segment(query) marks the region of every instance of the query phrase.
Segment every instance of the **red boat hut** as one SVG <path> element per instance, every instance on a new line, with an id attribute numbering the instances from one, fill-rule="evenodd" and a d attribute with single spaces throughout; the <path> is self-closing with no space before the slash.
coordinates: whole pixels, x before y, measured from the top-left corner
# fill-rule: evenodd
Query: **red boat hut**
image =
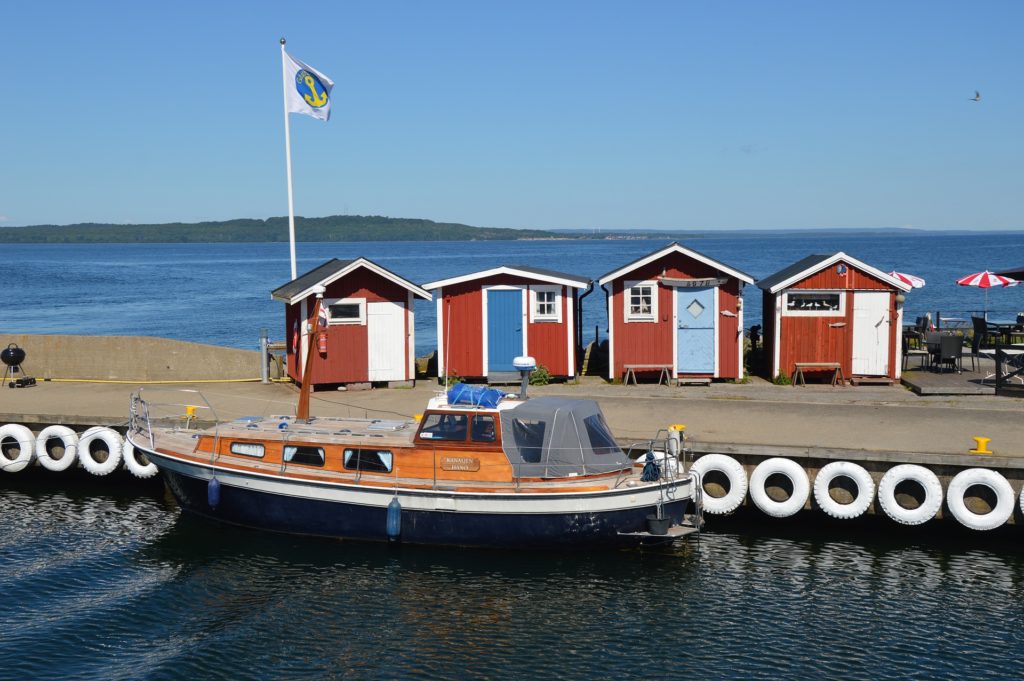
<path id="1" fill-rule="evenodd" d="M 512 361 L 519 356 L 531 356 L 554 377 L 572 377 L 576 375 L 577 340 L 576 321 L 579 317 L 579 289 L 587 288 L 591 283 L 588 278 L 525 266 L 501 266 L 495 268 L 424 284 L 424 288 L 435 292 L 437 309 L 438 376 L 454 375 L 464 378 L 485 378 L 490 381 L 518 378 Z"/>
<path id="2" fill-rule="evenodd" d="M 851 379 L 866 378 L 898 380 L 901 372 L 902 295 L 911 289 L 909 285 L 840 251 L 832 255 L 812 255 L 758 282 L 763 292 L 763 328 L 765 357 L 772 377 L 793 375 L 811 370 L 825 371 L 836 377 Z"/>
<path id="3" fill-rule="evenodd" d="M 677 381 L 707 382 L 713 379 L 740 379 L 743 375 L 743 333 L 742 286 L 755 283 L 752 276 L 674 242 L 661 249 L 602 276 L 598 282 L 607 294 L 609 326 L 609 380 L 645 372 L 671 376 Z"/>
<path id="4" fill-rule="evenodd" d="M 430 293 L 367 259 L 361 257 L 353 260 L 332 259 L 273 291 L 272 299 L 284 302 L 287 345 L 287 372 L 292 379 L 301 384 L 317 295 L 322 293 L 324 314 L 321 318 L 321 332 L 316 340 L 311 372 L 314 386 L 361 383 L 409 383 L 415 380 L 414 313 L 414 298 L 432 300 Z"/>

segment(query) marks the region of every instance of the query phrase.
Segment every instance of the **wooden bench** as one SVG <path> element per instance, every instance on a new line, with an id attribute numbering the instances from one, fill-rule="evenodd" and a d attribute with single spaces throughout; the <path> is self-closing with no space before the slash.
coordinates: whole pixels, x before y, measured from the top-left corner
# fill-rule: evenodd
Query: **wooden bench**
<path id="1" fill-rule="evenodd" d="M 845 383 L 845 379 L 842 369 L 841 364 L 837 362 L 796 362 L 794 365 L 794 371 L 792 375 L 791 381 L 793 385 L 797 385 L 799 379 L 799 385 L 806 385 L 804 374 L 804 370 L 829 370 L 833 372 L 831 385 L 835 386 L 838 380 L 841 386 Z"/>
<path id="2" fill-rule="evenodd" d="M 625 372 L 623 380 L 623 385 L 638 385 L 635 371 L 660 371 L 658 383 L 659 385 L 663 382 L 667 385 L 671 385 L 671 376 L 672 364 L 628 364 L 624 366 Z"/>

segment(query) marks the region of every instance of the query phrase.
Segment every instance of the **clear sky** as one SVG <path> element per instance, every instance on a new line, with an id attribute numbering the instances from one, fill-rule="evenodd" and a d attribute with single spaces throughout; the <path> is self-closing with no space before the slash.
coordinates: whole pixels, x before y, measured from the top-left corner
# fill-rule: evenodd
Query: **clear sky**
<path id="1" fill-rule="evenodd" d="M 336 81 L 330 122 L 291 115 L 296 214 L 300 215 L 371 214 L 519 228 L 765 228 L 913 226 L 919 228 L 1024 229 L 1024 2 L 706 2 L 410 1 L 282 2 L 39 2 L 6 2 L 0 32 L 0 225 L 195 221 L 287 215 L 279 37 L 287 37 L 289 52 Z"/>

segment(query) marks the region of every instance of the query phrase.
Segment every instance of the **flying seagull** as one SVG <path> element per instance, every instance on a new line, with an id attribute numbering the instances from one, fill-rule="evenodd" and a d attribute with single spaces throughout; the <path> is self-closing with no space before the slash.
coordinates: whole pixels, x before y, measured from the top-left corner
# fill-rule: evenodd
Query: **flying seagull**
<path id="1" fill-rule="evenodd" d="M 979 102 L 981 99 L 980 91 L 979 93 L 976 89 L 975 94 L 974 98 L 969 98 L 970 102 L 971 101 Z"/>

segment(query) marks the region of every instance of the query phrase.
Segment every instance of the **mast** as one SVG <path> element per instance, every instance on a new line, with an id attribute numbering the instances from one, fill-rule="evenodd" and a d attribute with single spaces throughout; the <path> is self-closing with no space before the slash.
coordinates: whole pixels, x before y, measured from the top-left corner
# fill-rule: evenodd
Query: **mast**
<path id="1" fill-rule="evenodd" d="M 320 328 L 320 312 L 322 305 L 323 293 L 318 291 L 312 317 L 313 321 L 311 333 L 309 333 L 305 364 L 302 375 L 302 381 L 296 415 L 296 422 L 305 423 L 309 421 L 309 403 L 312 384 L 312 367 L 315 345 Z"/>

